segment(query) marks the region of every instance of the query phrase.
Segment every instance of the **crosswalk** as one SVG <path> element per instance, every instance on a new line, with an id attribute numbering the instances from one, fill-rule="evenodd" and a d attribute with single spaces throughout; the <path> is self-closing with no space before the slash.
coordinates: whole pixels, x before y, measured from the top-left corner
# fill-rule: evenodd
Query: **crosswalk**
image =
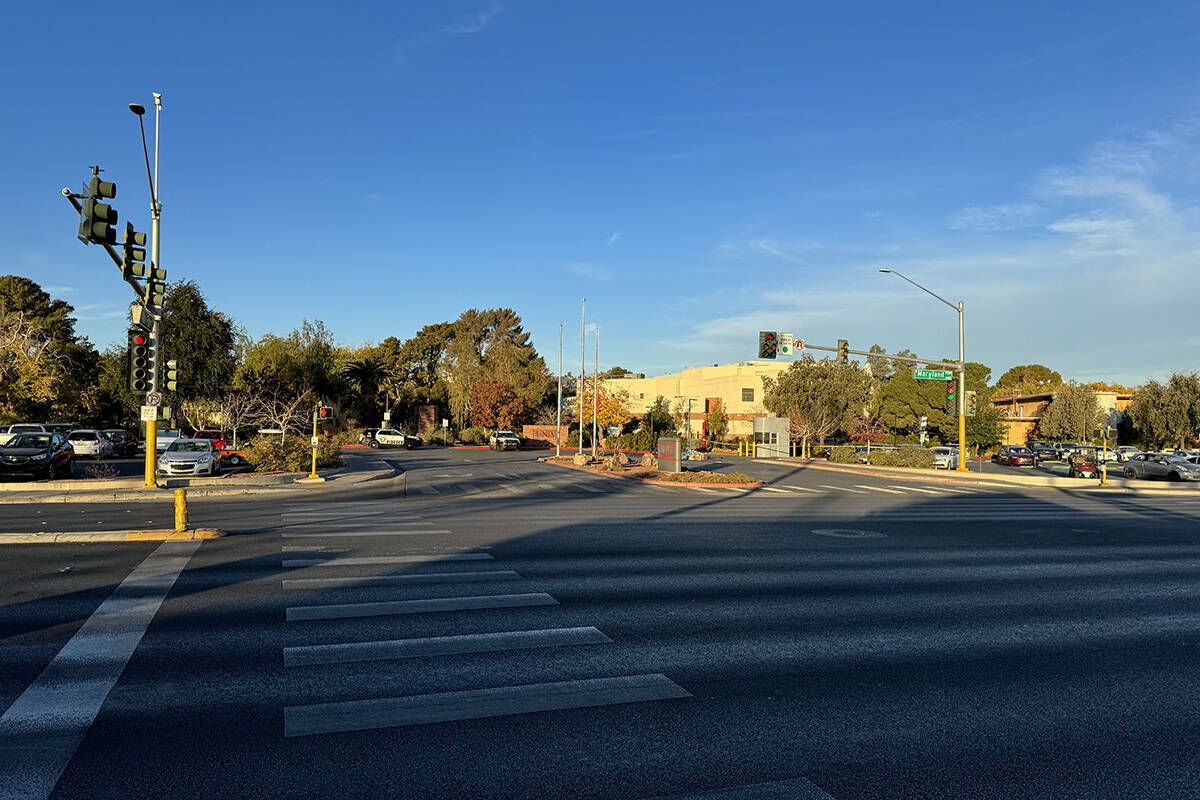
<path id="1" fill-rule="evenodd" d="M 564 669 L 557 680 L 375 696 L 370 676 L 377 665 L 412 660 L 434 681 L 450 660 L 488 654 L 554 652 L 613 644 L 614 639 L 596 625 L 555 624 L 560 601 L 491 554 L 474 550 L 446 552 L 457 545 L 454 529 L 426 527 L 429 523 L 410 514 L 384 513 L 372 524 L 369 505 L 328 503 L 306 507 L 291 507 L 282 513 L 280 564 L 288 572 L 278 584 L 286 599 L 285 623 L 295 634 L 281 652 L 288 676 L 302 676 L 305 685 L 327 685 L 314 671 L 360 667 L 364 696 L 315 698 L 296 690 L 297 700 L 283 707 L 283 736 L 290 738 L 540 712 L 689 698 L 690 693 L 661 672 L 621 673 L 579 677 Z M 543 609 L 540 627 L 493 631 L 489 615 Z M 393 638 L 359 638 L 363 623 L 379 619 Z M 305 552 L 281 541 L 301 537 L 314 541 Z M 428 633 L 438 618 L 446 620 L 440 632 Z M 353 549 L 327 549 L 349 541 Z M 539 673 L 554 672 L 552 659 Z M 405 625 L 405 619 L 420 619 L 421 625 Z M 462 632 L 464 625 L 478 630 Z"/>

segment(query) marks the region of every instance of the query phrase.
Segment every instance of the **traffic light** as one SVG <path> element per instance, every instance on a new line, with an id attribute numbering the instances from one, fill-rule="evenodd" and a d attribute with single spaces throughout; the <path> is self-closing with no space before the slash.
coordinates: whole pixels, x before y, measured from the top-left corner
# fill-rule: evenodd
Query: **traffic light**
<path id="1" fill-rule="evenodd" d="M 152 264 L 148 269 L 145 290 L 145 304 L 154 314 L 160 314 L 165 301 L 166 283 L 165 285 L 166 270 Z"/>
<path id="2" fill-rule="evenodd" d="M 145 245 L 146 241 L 146 234 L 134 230 L 132 223 L 127 221 L 123 246 L 122 272 L 126 279 L 145 277 L 146 269 L 144 262 L 146 255 Z"/>
<path id="3" fill-rule="evenodd" d="M 157 338 L 151 333 L 147 335 L 147 347 L 148 369 L 149 374 L 148 381 L 149 385 L 147 390 L 158 390 L 157 370 L 158 368 Z"/>
<path id="4" fill-rule="evenodd" d="M 109 204 L 99 202 L 100 199 L 115 198 L 116 190 L 115 183 L 102 181 L 97 177 L 92 177 L 88 187 L 88 197 L 83 203 L 78 238 L 85 243 L 112 244 L 116 242 L 116 231 L 113 226 L 118 220 L 118 215 L 115 209 Z"/>
<path id="5" fill-rule="evenodd" d="M 178 377 L 177 364 L 176 360 L 171 359 L 166 361 L 163 389 L 169 392 L 175 392 L 177 389 L 177 381 Z"/>
<path id="6" fill-rule="evenodd" d="M 142 328 L 131 328 L 128 332 L 129 384 L 130 390 L 137 393 L 145 393 L 151 390 L 151 376 L 152 366 L 150 342 L 150 335 Z"/>
<path id="7" fill-rule="evenodd" d="M 316 408 L 315 413 L 315 417 L 318 422 L 324 422 L 332 419 L 332 408 L 323 405 Z"/>
<path id="8" fill-rule="evenodd" d="M 975 417 L 977 410 L 977 393 L 974 391 L 968 391 L 965 393 L 966 407 L 966 416 Z"/>
<path id="9" fill-rule="evenodd" d="M 837 351 L 836 362 L 842 364 L 847 364 L 849 355 L 848 348 L 848 341 L 840 338 L 837 343 Z"/>
<path id="10" fill-rule="evenodd" d="M 778 339 L 777 332 L 771 331 L 760 331 L 759 336 L 759 347 L 760 353 L 759 357 L 765 359 L 773 359 L 777 358 L 778 348 Z"/>
<path id="11" fill-rule="evenodd" d="M 953 378 L 946 381 L 946 388 L 945 413 L 949 415 L 954 415 L 956 408 L 956 382 Z"/>

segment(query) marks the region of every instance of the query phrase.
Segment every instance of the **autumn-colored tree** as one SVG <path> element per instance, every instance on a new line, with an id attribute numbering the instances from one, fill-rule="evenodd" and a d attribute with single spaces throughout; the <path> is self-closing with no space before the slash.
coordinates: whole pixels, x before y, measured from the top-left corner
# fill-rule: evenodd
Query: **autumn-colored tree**
<path id="1" fill-rule="evenodd" d="M 496 429 L 511 429 L 522 415 L 528 411 L 528 403 L 526 399 L 517 395 L 511 386 L 500 381 L 482 380 L 477 382 L 471 394 L 471 421 L 473 425 Z"/>
<path id="2" fill-rule="evenodd" d="M 582 403 L 577 402 L 572 410 L 572 421 L 579 422 L 581 409 L 585 426 L 590 426 L 594 418 L 601 429 L 611 425 L 623 426 L 634 417 L 629 409 L 629 393 L 624 390 L 608 391 L 603 381 L 599 381 L 597 402 L 596 390 L 597 384 L 593 377 L 585 381 Z M 598 404 L 598 413 L 593 413 Z"/>

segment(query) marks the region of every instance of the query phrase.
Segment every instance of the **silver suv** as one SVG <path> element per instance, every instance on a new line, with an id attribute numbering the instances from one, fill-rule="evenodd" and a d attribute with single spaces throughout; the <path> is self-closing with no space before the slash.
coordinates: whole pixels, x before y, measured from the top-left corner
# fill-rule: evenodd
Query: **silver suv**
<path id="1" fill-rule="evenodd" d="M 489 448 L 495 450 L 517 450 L 520 445 L 520 440 L 514 432 L 506 430 L 497 430 L 490 435 L 488 443 Z"/>

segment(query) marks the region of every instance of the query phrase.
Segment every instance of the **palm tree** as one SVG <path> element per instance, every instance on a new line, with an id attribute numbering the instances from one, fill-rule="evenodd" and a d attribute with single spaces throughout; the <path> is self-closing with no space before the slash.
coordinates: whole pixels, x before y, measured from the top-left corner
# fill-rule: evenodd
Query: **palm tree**
<path id="1" fill-rule="evenodd" d="M 379 393 L 380 384 L 386 377 L 386 372 L 380 362 L 368 357 L 347 364 L 342 371 L 342 375 L 348 379 L 357 387 L 359 394 L 358 405 L 362 412 L 361 422 L 372 424 L 376 409 L 376 398 Z M 367 417 L 371 417 L 369 423 Z"/>

